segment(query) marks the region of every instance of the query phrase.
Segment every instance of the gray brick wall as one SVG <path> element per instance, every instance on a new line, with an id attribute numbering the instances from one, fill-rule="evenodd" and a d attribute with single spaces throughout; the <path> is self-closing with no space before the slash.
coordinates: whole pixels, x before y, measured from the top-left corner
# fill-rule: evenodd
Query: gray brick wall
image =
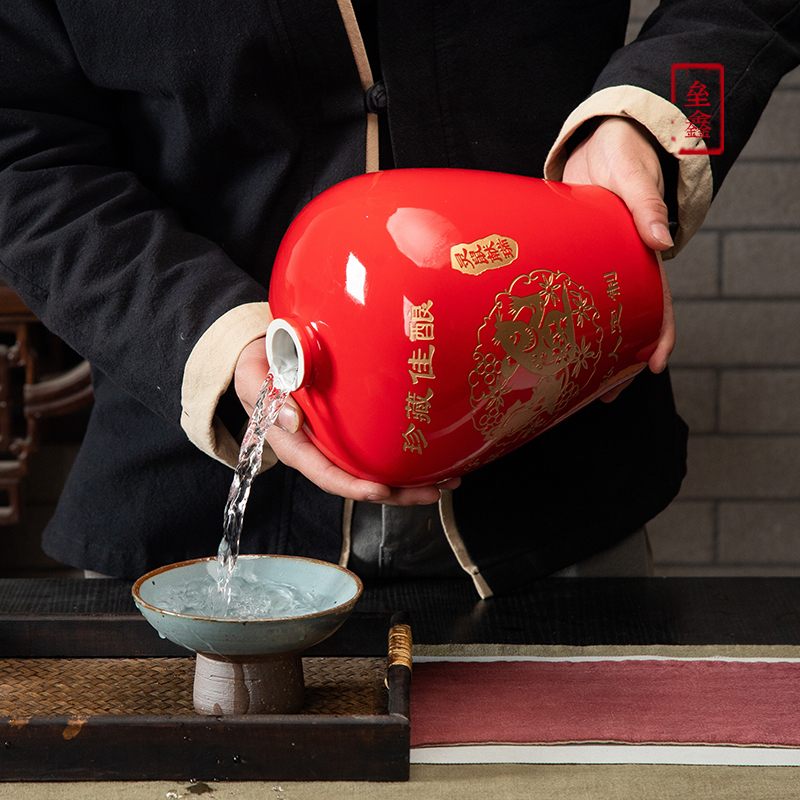
<path id="1" fill-rule="evenodd" d="M 658 575 L 800 575 L 800 68 L 784 78 L 771 99 L 754 134 L 723 185 L 700 232 L 667 268 L 675 300 L 678 341 L 670 363 L 678 408 L 690 426 L 689 471 L 678 499 L 649 525 Z M 631 36 L 655 4 L 649 0 L 633 0 Z"/>

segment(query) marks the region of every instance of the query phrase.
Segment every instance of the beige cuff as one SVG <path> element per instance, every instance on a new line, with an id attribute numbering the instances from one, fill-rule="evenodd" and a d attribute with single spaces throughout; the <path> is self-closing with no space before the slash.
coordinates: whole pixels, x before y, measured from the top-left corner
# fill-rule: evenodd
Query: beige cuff
<path id="1" fill-rule="evenodd" d="M 238 463 L 239 444 L 215 414 L 218 402 L 231 383 L 238 358 L 244 348 L 255 339 L 264 336 L 271 317 L 268 302 L 241 305 L 229 311 L 213 323 L 197 342 L 186 363 L 182 386 L 182 406 L 181 425 L 190 440 L 203 452 L 232 467 Z M 262 469 L 273 466 L 278 461 L 273 452 L 265 445 Z"/>
<path id="2" fill-rule="evenodd" d="M 583 123 L 592 118 L 602 116 L 619 116 L 631 118 L 643 125 L 652 133 L 664 149 L 678 159 L 679 169 L 677 192 L 679 226 L 674 238 L 675 247 L 662 253 L 665 259 L 674 257 L 685 245 L 701 225 L 710 206 L 713 194 L 713 183 L 709 156 L 702 152 L 705 147 L 704 139 L 685 136 L 689 126 L 688 119 L 678 108 L 660 96 L 639 87 L 624 85 L 606 88 L 592 95 L 572 112 L 564 124 L 545 162 L 544 177 L 551 180 L 561 180 L 568 155 L 566 144 L 570 138 Z M 698 152 L 679 154 L 680 150 L 698 150 Z"/>

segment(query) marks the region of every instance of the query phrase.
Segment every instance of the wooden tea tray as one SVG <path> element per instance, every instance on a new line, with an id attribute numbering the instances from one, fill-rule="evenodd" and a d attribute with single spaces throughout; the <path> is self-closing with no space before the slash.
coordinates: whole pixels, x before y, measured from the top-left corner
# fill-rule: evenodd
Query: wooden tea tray
<path id="1" fill-rule="evenodd" d="M 129 584 L 121 581 L 42 580 L 38 581 L 0 580 L 0 781 L 123 780 L 346 780 L 399 781 L 409 779 L 409 668 L 394 646 L 389 657 L 389 639 L 402 640 L 407 634 L 404 615 L 355 612 L 338 632 L 305 655 L 306 701 L 301 714 L 207 717 L 192 710 L 193 654 L 161 639 L 132 606 Z"/>

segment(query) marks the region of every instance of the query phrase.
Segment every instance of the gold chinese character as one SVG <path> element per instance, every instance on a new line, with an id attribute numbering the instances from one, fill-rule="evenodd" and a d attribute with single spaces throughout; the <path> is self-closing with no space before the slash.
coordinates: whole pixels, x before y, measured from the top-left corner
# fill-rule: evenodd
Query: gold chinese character
<path id="1" fill-rule="evenodd" d="M 411 368 L 408 371 L 413 384 L 417 384 L 418 380 L 422 378 L 431 379 L 435 378 L 432 367 L 432 360 L 435 349 L 434 345 L 430 345 L 427 354 L 424 354 L 421 348 L 415 351 L 407 361 Z"/>
<path id="2" fill-rule="evenodd" d="M 618 360 L 619 356 L 616 351 L 618 350 L 622 342 L 622 338 L 621 334 L 618 339 L 614 349 L 609 355 L 613 359 Z"/>
<path id="3" fill-rule="evenodd" d="M 430 423 L 430 417 L 431 399 L 433 395 L 432 389 L 428 388 L 425 398 L 411 392 L 407 394 L 405 410 L 407 418 L 428 423 Z"/>
<path id="4" fill-rule="evenodd" d="M 618 309 L 611 312 L 610 328 L 610 332 L 622 333 L 621 324 L 622 304 L 619 304 Z"/>
<path id="5" fill-rule="evenodd" d="M 409 324 L 409 338 L 411 341 L 426 340 L 432 340 L 434 337 L 434 317 L 430 310 L 433 302 L 430 300 L 418 306 L 411 305 L 408 312 Z"/>
<path id="6" fill-rule="evenodd" d="M 429 446 L 422 432 L 416 428 L 412 421 L 403 436 L 405 441 L 403 446 L 403 450 L 421 454 L 423 448 Z"/>
<path id="7" fill-rule="evenodd" d="M 605 374 L 602 378 L 600 388 L 604 388 L 611 380 L 614 377 L 615 373 L 614 367 L 611 367 Z"/>
<path id="8" fill-rule="evenodd" d="M 607 283 L 607 294 L 611 299 L 615 299 L 620 294 L 621 290 L 618 281 L 618 277 L 616 272 L 612 271 L 603 275 Z"/>

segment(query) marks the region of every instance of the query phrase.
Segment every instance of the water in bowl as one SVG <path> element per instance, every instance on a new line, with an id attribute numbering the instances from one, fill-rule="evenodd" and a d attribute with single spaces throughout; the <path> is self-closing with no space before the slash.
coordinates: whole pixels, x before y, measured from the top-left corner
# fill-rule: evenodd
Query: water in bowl
<path id="1" fill-rule="evenodd" d="M 219 593 L 218 578 L 213 569 L 180 582 L 176 581 L 170 584 L 154 602 L 161 609 L 191 616 L 238 619 L 266 619 L 284 617 L 293 617 L 316 613 L 332 608 L 336 603 L 332 597 L 318 593 L 312 588 L 304 590 L 292 585 L 275 580 L 257 576 L 245 559 L 238 562 L 229 579 L 226 594 Z"/>

